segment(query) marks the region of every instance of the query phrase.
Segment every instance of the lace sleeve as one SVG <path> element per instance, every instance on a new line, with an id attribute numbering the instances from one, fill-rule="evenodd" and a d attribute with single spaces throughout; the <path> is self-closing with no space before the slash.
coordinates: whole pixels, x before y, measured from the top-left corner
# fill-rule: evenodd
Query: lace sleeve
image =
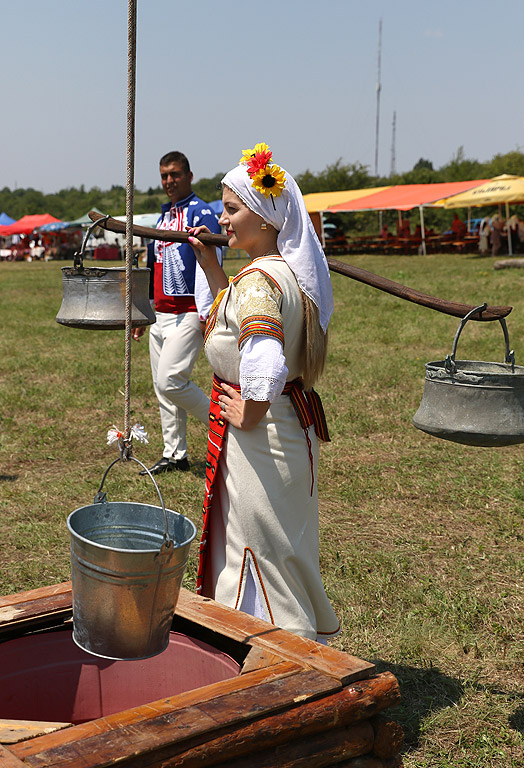
<path id="1" fill-rule="evenodd" d="M 274 402 L 281 394 L 287 379 L 288 371 L 281 343 L 273 338 L 260 335 L 248 337 L 240 351 L 240 375 L 239 379 L 242 399 L 247 400 L 265 401 Z"/>

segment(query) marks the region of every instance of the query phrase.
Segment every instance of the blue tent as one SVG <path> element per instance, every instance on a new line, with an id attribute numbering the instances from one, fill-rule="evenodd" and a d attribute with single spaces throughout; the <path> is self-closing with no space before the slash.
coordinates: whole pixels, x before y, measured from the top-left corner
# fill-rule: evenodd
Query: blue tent
<path id="1" fill-rule="evenodd" d="M 41 232 L 52 232 L 65 229 L 72 228 L 88 227 L 93 223 L 87 212 L 87 213 L 77 219 L 70 221 L 63 221 L 46 224 L 39 228 Z M 98 208 L 94 207 L 90 209 L 100 214 L 105 215 Z"/>
<path id="2" fill-rule="evenodd" d="M 70 222 L 59 221 L 61 222 L 55 222 L 43 225 L 44 226 L 39 227 L 39 231 L 44 232 L 52 232 L 65 229 L 70 226 Z"/>
<path id="3" fill-rule="evenodd" d="M 1 212 L 0 215 L 0 226 L 6 226 L 11 224 L 15 222 L 16 220 L 7 215 L 5 212 Z"/>

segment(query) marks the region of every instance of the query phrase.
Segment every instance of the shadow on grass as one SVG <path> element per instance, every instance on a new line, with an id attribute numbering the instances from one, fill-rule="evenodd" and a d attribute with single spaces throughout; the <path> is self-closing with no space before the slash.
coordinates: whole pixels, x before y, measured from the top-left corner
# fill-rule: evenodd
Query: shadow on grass
<path id="1" fill-rule="evenodd" d="M 418 745 L 422 722 L 429 713 L 452 705 L 460 700 L 464 692 L 464 686 L 458 679 L 445 674 L 436 667 L 426 669 L 388 663 L 381 660 L 371 659 L 379 672 L 389 671 L 394 674 L 399 683 L 401 695 L 401 703 L 387 712 L 404 728 L 405 742 L 405 748 L 416 748 Z"/>
<path id="2" fill-rule="evenodd" d="M 206 474 L 206 464 L 205 460 L 196 460 L 190 459 L 190 470 L 194 476 L 205 480 Z"/>
<path id="3" fill-rule="evenodd" d="M 0 482 L 13 482 L 17 480 L 19 476 L 17 475 L 0 474 Z"/>
<path id="4" fill-rule="evenodd" d="M 387 712 L 404 728 L 405 748 L 413 749 L 418 747 L 423 720 L 428 714 L 453 705 L 461 699 L 465 692 L 465 687 L 461 681 L 442 672 L 436 666 L 428 669 L 393 664 L 380 660 L 372 659 L 378 672 L 391 671 L 400 683 L 401 703 Z M 493 694 L 516 700 L 524 701 L 524 693 L 502 690 L 494 686 L 478 684 L 473 687 L 481 691 L 488 691 Z M 524 734 L 524 706 L 520 706 L 508 719 L 509 728 Z"/>
<path id="5" fill-rule="evenodd" d="M 524 706 L 519 708 L 510 716 L 509 720 L 509 724 L 512 729 L 519 732 L 524 735 Z"/>
<path id="6" fill-rule="evenodd" d="M 499 253 L 494 256 L 490 253 L 484 254 L 465 254 L 465 260 L 474 260 L 476 261 L 483 260 L 495 262 L 497 260 L 501 260 L 522 259 L 524 254 L 516 253 L 518 254 Z"/>
<path id="7" fill-rule="evenodd" d="M 507 254 L 497 254 L 497 256 L 492 256 L 491 252 L 486 254 L 478 253 L 474 253 L 464 254 L 465 260 L 473 260 L 477 261 L 482 260 L 493 260 L 497 258 L 502 255 L 503 256 L 507 256 Z"/>

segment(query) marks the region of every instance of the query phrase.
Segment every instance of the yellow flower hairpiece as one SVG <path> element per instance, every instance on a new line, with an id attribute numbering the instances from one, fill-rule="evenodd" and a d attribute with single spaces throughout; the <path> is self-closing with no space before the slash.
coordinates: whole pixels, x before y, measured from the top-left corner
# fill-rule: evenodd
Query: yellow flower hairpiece
<path id="1" fill-rule="evenodd" d="M 285 187 L 285 173 L 278 165 L 268 165 L 254 173 L 251 177 L 253 187 L 267 198 L 271 196 L 279 197 Z"/>
<path id="2" fill-rule="evenodd" d="M 240 164 L 247 164 L 247 172 L 251 179 L 253 187 L 267 198 L 279 197 L 285 187 L 285 172 L 278 166 L 272 162 L 272 153 L 266 143 L 257 143 L 254 149 L 243 150 Z"/>

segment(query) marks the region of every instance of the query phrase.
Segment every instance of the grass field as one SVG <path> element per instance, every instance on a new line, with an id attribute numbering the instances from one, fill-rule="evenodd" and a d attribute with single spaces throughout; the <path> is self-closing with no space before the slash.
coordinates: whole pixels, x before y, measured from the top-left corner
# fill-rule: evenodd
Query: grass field
<path id="1" fill-rule="evenodd" d="M 410 423 L 422 396 L 425 361 L 442 359 L 449 352 L 459 321 L 379 292 L 339 275 L 333 275 L 336 308 L 330 331 L 330 348 L 326 372 L 318 388 L 324 402 L 333 441 L 322 448 L 320 478 L 321 566 L 327 590 L 344 628 L 335 645 L 397 674 L 403 701 L 394 714 L 406 732 L 405 765 L 409 768 L 520 768 L 524 763 L 524 475 L 521 445 L 498 449 L 472 448 L 437 440 L 416 430 Z M 0 263 L 0 519 L 3 537 L 0 552 L 0 595 L 69 579 L 69 545 L 65 517 L 79 506 L 91 503 L 106 468 L 118 454 L 106 444 L 106 431 L 113 424 L 123 427 L 123 332 L 97 332 L 67 329 L 54 322 L 61 300 L 61 263 Z M 518 270 L 494 271 L 491 258 L 433 255 L 425 257 L 353 256 L 350 262 L 433 295 L 469 303 L 512 304 L 508 326 L 517 364 L 524 364 L 524 273 Z M 191 473 L 163 475 L 159 481 L 167 505 L 200 523 L 206 439 L 202 425 L 189 420 Z M 133 346 L 132 423 L 141 422 L 150 434 L 150 445 L 135 445 L 136 458 L 151 464 L 162 453 L 157 406 L 150 379 L 147 338 Z M 503 361 L 504 349 L 500 323 L 469 323 L 461 336 L 458 358 Z M 156 503 L 153 487 L 130 466 L 117 464 L 105 481 L 109 498 Z M 195 372 L 195 380 L 208 390 L 210 372 L 203 356 Z M 195 583 L 196 544 L 185 580 L 190 589 Z M 241 262 L 229 260 L 226 267 L 234 274 Z"/>

